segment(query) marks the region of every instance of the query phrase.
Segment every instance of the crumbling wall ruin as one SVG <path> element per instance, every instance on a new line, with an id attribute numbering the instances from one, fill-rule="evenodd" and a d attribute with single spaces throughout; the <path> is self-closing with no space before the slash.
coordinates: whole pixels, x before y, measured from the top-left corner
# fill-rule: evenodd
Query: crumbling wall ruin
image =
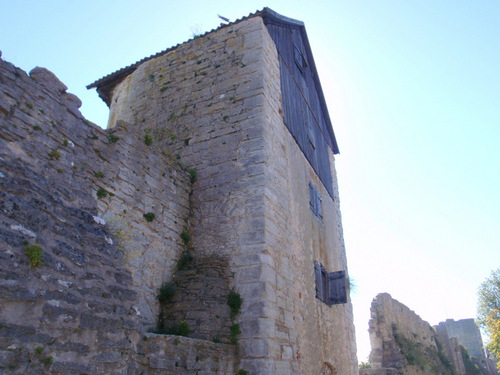
<path id="1" fill-rule="evenodd" d="M 371 345 L 370 362 L 372 369 L 361 369 L 361 374 L 367 375 L 398 374 L 421 375 L 428 374 L 453 374 L 453 368 L 442 349 L 441 345 L 433 328 L 407 307 L 394 299 L 387 293 L 377 295 L 372 302 L 371 311 L 371 318 L 369 324 L 369 330 Z"/>
<path id="2" fill-rule="evenodd" d="M 118 126 L 110 133 L 85 120 L 78 110 L 80 103 L 53 74 L 43 68 L 35 68 L 30 75 L 0 59 L 0 372 L 17 374 L 36 373 L 129 373 L 154 372 L 171 373 L 204 371 L 223 374 L 235 374 L 234 346 L 187 338 L 146 333 L 148 326 L 156 321 L 158 306 L 155 311 L 157 288 L 180 257 L 182 225 L 188 214 L 190 175 L 159 148 L 144 143 L 144 135 Z M 155 219 L 149 223 L 143 215 L 149 212 L 155 213 Z M 26 249 L 33 245 L 39 248 L 28 255 Z M 134 279 L 143 280 L 140 288 Z"/>

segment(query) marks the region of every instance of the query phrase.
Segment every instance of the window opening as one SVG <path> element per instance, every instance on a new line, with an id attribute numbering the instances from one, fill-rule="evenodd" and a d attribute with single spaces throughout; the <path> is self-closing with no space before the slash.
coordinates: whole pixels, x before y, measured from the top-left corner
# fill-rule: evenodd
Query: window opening
<path id="1" fill-rule="evenodd" d="M 345 271 L 339 271 L 328 273 L 324 267 L 319 263 L 315 261 L 314 263 L 315 281 L 315 297 L 328 305 L 342 304 L 347 303 L 347 289 Z"/>
<path id="2" fill-rule="evenodd" d="M 295 44 L 294 46 L 294 58 L 295 62 L 302 74 L 305 74 L 305 71 L 308 65 L 303 53 L 299 49 Z"/>
<path id="3" fill-rule="evenodd" d="M 309 188 L 310 204 L 310 208 L 315 215 L 316 216 L 321 220 L 322 220 L 322 200 L 320 195 L 318 191 L 314 185 L 310 181 L 309 184 Z"/>

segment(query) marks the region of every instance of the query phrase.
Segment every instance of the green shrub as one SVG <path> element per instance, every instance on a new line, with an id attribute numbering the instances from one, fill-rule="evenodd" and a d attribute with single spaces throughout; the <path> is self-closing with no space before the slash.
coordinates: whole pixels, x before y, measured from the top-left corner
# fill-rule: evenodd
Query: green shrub
<path id="1" fill-rule="evenodd" d="M 195 183 L 197 175 L 197 171 L 194 169 L 187 169 L 187 171 L 190 177 L 190 181 L 193 185 Z"/>
<path id="2" fill-rule="evenodd" d="M 109 194 L 108 193 L 103 187 L 99 187 L 96 193 L 97 197 L 98 198 L 100 199 L 105 197 Z"/>
<path id="3" fill-rule="evenodd" d="M 371 364 L 368 362 L 361 362 L 359 365 L 359 369 L 367 369 L 371 368 Z"/>
<path id="4" fill-rule="evenodd" d="M 31 267 L 38 267 L 42 265 L 42 261 L 43 249 L 38 245 L 30 245 L 25 248 L 25 253 L 29 259 Z"/>
<path id="5" fill-rule="evenodd" d="M 171 301 L 175 295 L 176 291 L 175 287 L 172 284 L 168 283 L 163 283 L 159 289 L 159 293 L 157 297 L 160 303 L 166 303 Z"/>
<path id="6" fill-rule="evenodd" d="M 248 373 L 246 370 L 242 369 L 240 369 L 237 373 L 237 375 L 247 375 Z"/>
<path id="7" fill-rule="evenodd" d="M 237 337 L 241 332 L 239 324 L 235 323 L 233 323 L 230 330 L 231 338 L 231 342 L 233 343 L 237 343 L 238 341 L 238 337 Z"/>
<path id="8" fill-rule="evenodd" d="M 177 266 L 178 270 L 182 270 L 185 269 L 188 264 L 193 260 L 193 256 L 187 251 L 185 251 L 181 256 L 179 259 Z"/>
<path id="9" fill-rule="evenodd" d="M 117 142 L 119 138 L 114 134 L 109 134 L 108 137 L 108 142 L 111 143 L 115 143 Z"/>
<path id="10" fill-rule="evenodd" d="M 48 366 L 52 365 L 53 363 L 53 357 L 51 356 L 47 357 L 43 360 L 43 362 L 44 364 Z"/>
<path id="11" fill-rule="evenodd" d="M 152 144 L 153 140 L 152 136 L 149 134 L 145 134 L 144 139 L 144 143 L 149 146 L 150 145 Z"/>
<path id="12" fill-rule="evenodd" d="M 150 212 L 143 214 L 143 216 L 148 222 L 152 222 L 155 218 L 155 214 L 153 212 Z"/>
<path id="13" fill-rule="evenodd" d="M 94 173 L 94 176 L 97 178 L 102 178 L 104 177 L 104 173 L 102 171 L 98 171 Z"/>
<path id="14" fill-rule="evenodd" d="M 57 151 L 53 150 L 49 152 L 48 155 L 49 156 L 51 160 L 59 160 L 61 156 L 61 154 Z"/>
<path id="15" fill-rule="evenodd" d="M 187 322 L 187 320 L 182 320 L 179 324 L 175 324 L 164 328 L 158 328 L 155 330 L 150 331 L 157 334 L 177 335 L 180 336 L 188 336 L 191 331 Z M 177 344 L 181 342 L 176 340 L 175 343 Z"/>
<path id="16" fill-rule="evenodd" d="M 36 125 L 32 127 L 34 129 L 32 130 L 39 131 L 41 130 L 41 127 L 38 125 Z"/>
<path id="17" fill-rule="evenodd" d="M 183 320 L 177 327 L 177 334 L 181 336 L 188 336 L 191 331 L 187 322 L 187 320 Z"/>
<path id="18" fill-rule="evenodd" d="M 180 234 L 180 236 L 186 246 L 190 241 L 190 237 L 189 233 L 185 230 Z"/>
<path id="19" fill-rule="evenodd" d="M 229 306 L 231 310 L 231 318 L 234 318 L 240 311 L 243 300 L 240 295 L 240 294 L 234 291 L 234 290 L 232 291 L 231 291 L 228 297 L 227 303 Z"/>

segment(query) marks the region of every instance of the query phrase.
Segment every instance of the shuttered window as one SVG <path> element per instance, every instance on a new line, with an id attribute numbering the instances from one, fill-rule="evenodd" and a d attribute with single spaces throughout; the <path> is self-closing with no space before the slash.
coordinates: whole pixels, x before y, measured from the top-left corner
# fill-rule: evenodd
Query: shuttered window
<path id="1" fill-rule="evenodd" d="M 329 281 L 329 290 L 328 305 L 347 303 L 347 293 L 346 282 L 345 271 L 336 271 L 338 272 L 333 272 L 328 275 Z"/>
<path id="2" fill-rule="evenodd" d="M 295 62 L 299 69 L 302 74 L 304 74 L 306 69 L 308 65 L 303 53 L 301 51 L 295 44 L 294 47 L 294 58 Z"/>
<path id="3" fill-rule="evenodd" d="M 315 297 L 328 305 L 340 304 L 347 303 L 347 291 L 345 271 L 340 271 L 328 273 L 324 267 L 317 262 L 314 262 L 315 282 Z"/>
<path id="4" fill-rule="evenodd" d="M 315 215 L 321 220 L 322 220 L 322 200 L 320 195 L 318 191 L 314 185 L 310 182 L 309 183 L 309 190 L 310 204 L 310 208 Z"/>
<path id="5" fill-rule="evenodd" d="M 315 297 L 321 300 L 322 300 L 323 296 L 323 293 L 322 288 L 323 284 L 321 280 L 322 278 L 321 266 L 319 263 L 315 262 L 314 261 L 315 280 L 315 284 L 316 292 Z"/>

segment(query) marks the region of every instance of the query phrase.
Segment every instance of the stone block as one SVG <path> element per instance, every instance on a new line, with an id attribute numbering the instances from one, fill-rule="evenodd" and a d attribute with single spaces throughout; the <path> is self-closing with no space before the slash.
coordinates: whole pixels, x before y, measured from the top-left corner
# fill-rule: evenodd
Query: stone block
<path id="1" fill-rule="evenodd" d="M 97 355 L 93 358 L 94 361 L 98 363 L 117 363 L 121 362 L 122 358 L 121 354 L 116 352 L 104 352 Z"/>
<path id="2" fill-rule="evenodd" d="M 169 370 L 175 370 L 176 368 L 176 362 L 177 361 L 164 358 L 152 357 L 150 357 L 149 362 L 149 366 L 154 369 Z"/>
<path id="3" fill-rule="evenodd" d="M 244 358 L 263 358 L 269 356 L 269 341 L 262 339 L 241 339 L 239 345 L 240 350 L 241 354 Z"/>

